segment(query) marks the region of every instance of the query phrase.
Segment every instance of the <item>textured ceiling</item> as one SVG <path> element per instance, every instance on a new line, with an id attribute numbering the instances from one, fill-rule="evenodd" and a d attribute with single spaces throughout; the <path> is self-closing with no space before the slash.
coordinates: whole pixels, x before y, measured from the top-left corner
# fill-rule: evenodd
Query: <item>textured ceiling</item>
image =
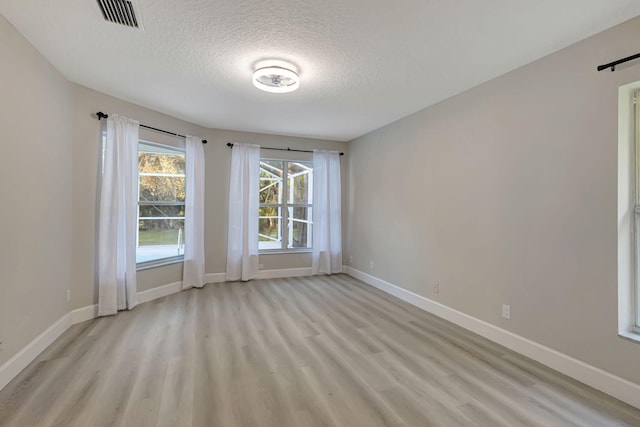
<path id="1" fill-rule="evenodd" d="M 144 29 L 136 30 L 104 21 L 95 0 L 0 0 L 0 11 L 69 81 L 208 127 L 343 140 L 347 141 L 640 14 L 640 1 L 634 0 L 375 0 L 283 0 L 279 1 L 219 0 L 135 0 L 135 6 Z M 273 94 L 260 91 L 251 84 L 252 72 L 262 61 L 272 58 L 286 59 L 296 67 L 301 77 L 300 90 L 289 94 Z"/>

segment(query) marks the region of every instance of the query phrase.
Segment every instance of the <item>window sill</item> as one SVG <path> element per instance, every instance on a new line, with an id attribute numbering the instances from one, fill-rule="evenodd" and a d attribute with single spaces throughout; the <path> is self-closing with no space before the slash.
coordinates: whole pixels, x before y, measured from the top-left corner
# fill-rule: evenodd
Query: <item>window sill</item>
<path id="1" fill-rule="evenodd" d="M 140 271 L 158 267 L 163 266 L 180 263 L 184 262 L 184 255 L 180 255 L 174 257 L 166 258 L 138 263 L 136 265 L 136 271 Z"/>
<path id="2" fill-rule="evenodd" d="M 292 254 L 311 253 L 313 249 L 301 249 L 299 250 L 261 250 L 259 251 L 259 255 L 284 254 Z"/>
<path id="3" fill-rule="evenodd" d="M 639 343 L 640 343 L 640 333 L 637 333 L 633 331 L 622 331 L 617 334 L 621 337 L 621 338 Z"/>

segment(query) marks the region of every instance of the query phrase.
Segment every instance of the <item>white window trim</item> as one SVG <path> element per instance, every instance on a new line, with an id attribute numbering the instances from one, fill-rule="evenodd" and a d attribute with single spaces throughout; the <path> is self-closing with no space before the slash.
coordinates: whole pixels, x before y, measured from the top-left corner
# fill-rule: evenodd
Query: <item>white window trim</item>
<path id="1" fill-rule="evenodd" d="M 640 81 L 619 87 L 619 98 L 618 111 L 619 115 L 618 130 L 618 333 L 621 337 L 635 341 L 640 342 L 640 329 L 637 325 L 637 317 L 640 306 L 638 299 L 638 282 L 640 278 L 640 266 L 637 260 L 640 253 L 640 228 L 636 224 L 636 204 L 640 202 L 640 189 L 636 188 L 636 174 L 640 173 L 640 165 L 636 164 L 636 150 L 638 150 L 636 134 L 636 121 L 634 105 L 634 97 L 636 90 L 640 90 Z"/>
<path id="2" fill-rule="evenodd" d="M 283 254 L 312 253 L 312 246 L 308 248 L 288 248 L 289 233 L 288 228 L 288 208 L 303 207 L 313 209 L 313 203 L 309 204 L 288 204 L 289 191 L 288 176 L 288 168 L 284 166 L 283 173 L 283 177 L 282 181 L 284 185 L 282 199 L 284 203 L 278 204 L 266 204 L 260 203 L 258 207 L 275 206 L 281 207 L 281 235 L 282 242 L 280 248 L 268 249 L 259 249 L 259 254 Z M 260 157 L 260 162 L 265 161 L 276 161 L 286 163 L 294 163 L 311 164 L 313 169 L 313 162 L 308 160 L 278 159 L 279 158 Z M 308 223 L 312 225 L 312 219 L 309 218 Z M 311 187 L 308 191 L 312 191 Z"/>

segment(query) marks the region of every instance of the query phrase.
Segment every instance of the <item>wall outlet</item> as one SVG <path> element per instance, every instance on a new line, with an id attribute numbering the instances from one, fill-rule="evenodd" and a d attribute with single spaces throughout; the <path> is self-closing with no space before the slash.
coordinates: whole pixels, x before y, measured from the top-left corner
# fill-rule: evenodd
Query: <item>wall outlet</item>
<path id="1" fill-rule="evenodd" d="M 66 290 L 66 301 L 67 303 L 70 302 L 71 296 L 71 290 Z"/>
<path id="2" fill-rule="evenodd" d="M 352 265 L 353 265 L 353 257 L 351 254 L 349 257 L 349 264 Z"/>
<path id="3" fill-rule="evenodd" d="M 439 283 L 437 283 L 433 286 L 433 290 L 435 294 L 439 294 Z"/>
<path id="4" fill-rule="evenodd" d="M 369 262 L 369 267 L 372 272 L 374 269 L 374 262 L 372 261 Z"/>
<path id="5" fill-rule="evenodd" d="M 502 317 L 506 319 L 510 319 L 511 315 L 510 312 L 511 310 L 510 305 L 503 304 L 502 307 Z"/>

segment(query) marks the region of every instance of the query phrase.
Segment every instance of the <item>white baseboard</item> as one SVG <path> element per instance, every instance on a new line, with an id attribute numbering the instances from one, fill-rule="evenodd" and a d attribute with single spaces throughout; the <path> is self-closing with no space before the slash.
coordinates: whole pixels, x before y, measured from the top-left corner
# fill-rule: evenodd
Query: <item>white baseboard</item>
<path id="1" fill-rule="evenodd" d="M 278 278 L 295 277 L 308 276 L 312 275 L 312 271 L 311 267 L 307 267 L 303 268 L 278 269 L 266 270 L 259 270 L 255 279 L 269 279 Z M 218 283 L 226 281 L 226 273 L 213 273 L 205 275 L 205 283 Z"/>
<path id="2" fill-rule="evenodd" d="M 138 304 L 141 304 L 160 298 L 176 293 L 181 291 L 182 282 L 181 281 L 175 282 L 165 285 L 160 286 L 143 291 L 137 293 Z"/>
<path id="3" fill-rule="evenodd" d="M 293 277 L 312 276 L 312 270 L 311 266 L 306 268 L 277 269 L 271 270 L 260 270 L 257 275 L 257 279 L 265 279 L 282 278 Z"/>
<path id="4" fill-rule="evenodd" d="M 478 319 L 417 294 L 345 265 L 344 272 L 366 283 L 413 305 L 495 342 L 547 366 L 566 375 L 640 409 L 640 385 L 624 379 L 553 349 Z"/>
<path id="5" fill-rule="evenodd" d="M 224 273 L 212 273 L 208 274 L 205 274 L 205 283 L 216 283 L 225 282 L 226 280 L 226 274 Z"/>
<path id="6" fill-rule="evenodd" d="M 71 316 L 71 324 L 73 325 L 89 320 L 96 318 L 98 315 L 98 304 L 92 305 L 73 310 L 70 314 Z"/>
<path id="7" fill-rule="evenodd" d="M 0 391 L 16 376 L 53 342 L 71 326 L 71 314 L 69 313 L 61 317 L 61 318 L 32 341 L 0 367 Z"/>

